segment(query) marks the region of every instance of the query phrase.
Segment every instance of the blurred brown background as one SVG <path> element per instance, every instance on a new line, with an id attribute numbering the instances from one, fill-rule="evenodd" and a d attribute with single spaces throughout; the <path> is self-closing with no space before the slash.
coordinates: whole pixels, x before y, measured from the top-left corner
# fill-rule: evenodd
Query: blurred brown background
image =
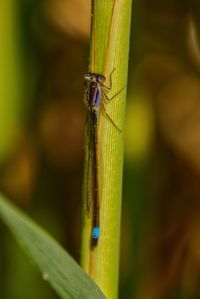
<path id="1" fill-rule="evenodd" d="M 133 2 L 133 16 L 131 30 L 131 38 L 126 130 L 121 258 L 120 275 L 120 298 L 155 299 L 200 299 L 200 121 L 200 4 L 196 1 L 171 0 L 167 1 L 149 0 L 139 0 Z M 90 1 L 71 0 L 46 0 L 40 1 L 10 0 L 0 4 L 0 119 L 0 189 L 6 194 L 38 222 L 54 235 L 65 248 L 78 260 L 80 244 L 80 219 L 83 158 L 84 105 L 82 99 L 84 89 L 83 76 L 87 69 L 90 25 Z M 30 264 L 3 226 L 0 226 L 0 275 L 1 297 L 7 299 L 55 299 L 56 295 Z"/>

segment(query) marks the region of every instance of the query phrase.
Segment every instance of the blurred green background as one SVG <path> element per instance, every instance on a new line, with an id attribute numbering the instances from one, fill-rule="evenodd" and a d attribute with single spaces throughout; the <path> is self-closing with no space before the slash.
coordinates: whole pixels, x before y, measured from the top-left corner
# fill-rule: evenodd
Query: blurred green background
<path id="1" fill-rule="evenodd" d="M 126 135 L 123 198 L 119 297 L 125 299 L 193 299 L 200 298 L 200 117 L 200 46 L 199 42 L 200 30 L 200 6 L 198 1 L 180 0 L 135 0 L 133 4 L 126 125 Z M 80 220 L 83 159 L 84 106 L 82 99 L 84 89 L 83 76 L 87 69 L 88 59 L 90 20 L 90 0 L 45 0 L 41 1 L 31 0 L 8 0 L 0 2 L 0 189 L 43 226 L 78 260 L 80 244 Z M 56 299 L 56 295 L 23 254 L 5 228 L 0 223 L 0 298 L 11 299 Z"/>

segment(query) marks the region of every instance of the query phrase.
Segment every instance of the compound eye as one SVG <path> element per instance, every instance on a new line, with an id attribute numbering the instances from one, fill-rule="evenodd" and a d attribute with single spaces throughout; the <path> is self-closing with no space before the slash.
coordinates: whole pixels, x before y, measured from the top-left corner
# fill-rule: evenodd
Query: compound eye
<path id="1" fill-rule="evenodd" d="M 84 75 L 89 78 L 91 75 L 91 74 L 92 73 L 88 72 Z"/>
<path id="2" fill-rule="evenodd" d="M 100 75 L 100 74 L 96 76 L 98 80 L 101 80 L 103 78 L 102 75 Z"/>

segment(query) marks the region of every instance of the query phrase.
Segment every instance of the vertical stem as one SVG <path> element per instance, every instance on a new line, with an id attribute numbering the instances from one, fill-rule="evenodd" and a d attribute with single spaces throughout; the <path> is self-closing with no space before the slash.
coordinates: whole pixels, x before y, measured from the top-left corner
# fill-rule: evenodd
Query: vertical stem
<path id="1" fill-rule="evenodd" d="M 101 233 L 100 238 L 96 247 L 91 248 L 90 244 L 91 238 L 91 221 L 86 214 L 87 178 L 87 146 L 88 142 L 86 133 L 86 151 L 85 170 L 83 194 L 83 222 L 82 237 L 81 260 L 82 265 L 85 270 L 95 281 L 109 299 L 117 299 L 118 281 L 119 249 L 121 208 L 122 186 L 123 156 L 124 138 L 124 118 L 128 64 L 128 60 L 130 27 L 132 0 L 93 0 L 92 5 L 92 25 L 91 36 L 90 59 L 90 70 L 94 72 L 103 73 L 107 79 L 105 85 L 110 86 L 110 74 L 115 69 L 112 78 L 112 88 L 108 96 L 110 98 L 122 89 L 118 96 L 105 105 L 106 111 L 113 121 L 122 130 L 121 134 L 103 112 L 101 114 L 101 120 L 98 131 L 99 141 L 99 185 L 100 207 L 100 227 Z"/>

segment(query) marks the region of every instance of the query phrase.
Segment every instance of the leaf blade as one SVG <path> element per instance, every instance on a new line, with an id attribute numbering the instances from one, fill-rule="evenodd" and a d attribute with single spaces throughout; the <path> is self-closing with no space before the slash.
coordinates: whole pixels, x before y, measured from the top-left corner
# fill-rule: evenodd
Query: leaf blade
<path id="1" fill-rule="evenodd" d="M 105 297 L 96 285 L 62 247 L 47 233 L 33 221 L 16 207 L 7 200 L 0 193 L 0 217 L 6 225 L 11 231 L 17 241 L 38 267 L 43 274 L 43 278 L 49 282 L 53 288 L 62 299 L 77 298 L 105 299 Z"/>

